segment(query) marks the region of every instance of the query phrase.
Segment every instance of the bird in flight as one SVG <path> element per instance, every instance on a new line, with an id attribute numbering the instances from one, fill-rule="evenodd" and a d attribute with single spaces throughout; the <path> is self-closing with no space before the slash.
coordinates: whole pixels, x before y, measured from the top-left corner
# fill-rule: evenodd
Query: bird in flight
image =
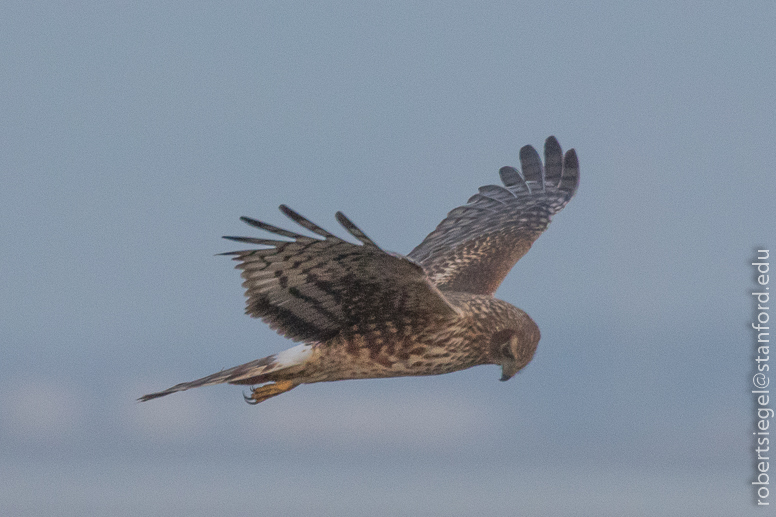
<path id="1" fill-rule="evenodd" d="M 144 401 L 192 388 L 222 383 L 255 386 L 245 398 L 250 403 L 259 403 L 303 384 L 337 380 L 444 374 L 484 364 L 501 365 L 502 381 L 508 380 L 531 361 L 540 338 L 539 328 L 525 312 L 492 296 L 507 274 L 575 193 L 579 182 L 579 163 L 574 149 L 563 154 L 557 139 L 550 135 L 544 145 L 544 165 L 534 147 L 527 145 L 519 151 L 522 173 L 513 167 L 502 167 L 499 172 L 504 186 L 484 185 L 466 204 L 453 209 L 434 231 L 406 256 L 384 251 L 339 211 L 335 218 L 360 244 L 342 240 L 282 204 L 280 211 L 317 237 L 310 237 L 246 217 L 241 221 L 280 238 L 224 237 L 260 248 L 226 253 L 237 260 L 247 297 L 246 314 L 261 319 L 278 333 L 300 344 L 281 352 L 140 398 Z"/>

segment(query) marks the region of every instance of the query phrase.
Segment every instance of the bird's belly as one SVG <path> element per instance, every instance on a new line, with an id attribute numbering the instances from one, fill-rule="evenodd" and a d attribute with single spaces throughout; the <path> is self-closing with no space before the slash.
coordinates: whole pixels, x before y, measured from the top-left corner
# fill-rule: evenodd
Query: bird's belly
<path id="1" fill-rule="evenodd" d="M 436 340 L 425 341 L 411 338 L 400 340 L 385 341 L 378 344 L 361 335 L 347 339 L 339 338 L 316 345 L 314 352 L 302 374 L 306 383 L 351 379 L 378 378 L 434 375 L 448 373 L 472 367 L 485 362 L 472 346 L 462 339 L 447 339 L 441 343 Z"/>

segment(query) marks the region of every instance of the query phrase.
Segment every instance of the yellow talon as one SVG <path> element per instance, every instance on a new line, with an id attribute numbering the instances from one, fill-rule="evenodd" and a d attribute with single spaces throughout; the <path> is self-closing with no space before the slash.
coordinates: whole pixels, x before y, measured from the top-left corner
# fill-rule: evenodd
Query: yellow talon
<path id="1" fill-rule="evenodd" d="M 257 404 L 266 400 L 295 388 L 298 384 L 288 380 L 283 380 L 253 389 L 250 396 L 245 396 L 245 400 L 250 404 Z"/>

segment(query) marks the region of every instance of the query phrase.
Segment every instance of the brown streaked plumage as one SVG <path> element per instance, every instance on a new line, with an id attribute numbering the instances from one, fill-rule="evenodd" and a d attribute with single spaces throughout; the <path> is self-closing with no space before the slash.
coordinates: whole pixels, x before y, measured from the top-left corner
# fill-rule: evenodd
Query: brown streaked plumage
<path id="1" fill-rule="evenodd" d="M 533 146 L 524 146 L 520 152 L 522 172 L 507 166 L 499 171 L 504 186 L 486 185 L 464 205 L 454 209 L 407 257 L 383 251 L 339 211 L 335 218 L 361 245 L 343 241 L 282 204 L 281 212 L 320 238 L 306 236 L 245 217 L 242 221 L 286 240 L 231 236 L 227 239 L 263 247 L 256 249 L 226 253 L 239 262 L 247 298 L 246 314 L 261 319 L 280 334 L 303 343 L 279 353 L 139 398 L 143 401 L 196 387 L 222 383 L 260 385 L 245 399 L 254 404 L 303 384 L 350 379 L 444 374 L 482 364 L 496 364 L 502 366 L 502 380 L 507 380 L 531 361 L 540 337 L 539 329 L 525 312 L 492 296 L 503 279 L 575 193 L 579 180 L 579 164 L 573 148 L 564 155 L 556 139 L 551 136 L 546 141 L 544 166 Z"/>

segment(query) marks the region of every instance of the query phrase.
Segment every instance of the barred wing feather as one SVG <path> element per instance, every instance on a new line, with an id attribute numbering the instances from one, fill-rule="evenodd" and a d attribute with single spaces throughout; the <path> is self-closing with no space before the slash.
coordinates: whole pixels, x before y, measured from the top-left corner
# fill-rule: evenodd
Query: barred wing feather
<path id="1" fill-rule="evenodd" d="M 454 209 L 408 256 L 422 265 L 432 282 L 442 291 L 468 292 L 474 294 L 493 294 L 512 267 L 530 248 L 533 243 L 548 226 L 553 215 L 560 211 L 575 194 L 579 180 L 579 165 L 575 150 L 569 150 L 564 156 L 557 140 L 552 136 L 546 140 L 544 151 L 545 157 L 544 166 L 534 147 L 524 146 L 520 152 L 522 174 L 514 167 L 502 167 L 500 174 L 504 186 L 485 185 L 464 205 Z"/>
<path id="2" fill-rule="evenodd" d="M 245 217 L 240 218 L 252 226 L 291 240 L 264 239 L 247 237 L 224 237 L 231 240 L 263 246 L 263 249 L 229 252 L 239 263 L 236 267 L 242 270 L 247 299 L 246 313 L 261 319 L 280 334 L 296 341 L 324 341 L 337 335 L 342 329 L 356 325 L 368 325 L 410 317 L 424 318 L 434 315 L 455 315 L 455 310 L 429 280 L 421 267 L 405 257 L 383 251 L 340 212 L 336 218 L 348 232 L 360 241 L 360 245 L 343 240 L 321 228 L 284 205 L 280 205 L 281 212 L 321 238 L 309 237 Z"/>

